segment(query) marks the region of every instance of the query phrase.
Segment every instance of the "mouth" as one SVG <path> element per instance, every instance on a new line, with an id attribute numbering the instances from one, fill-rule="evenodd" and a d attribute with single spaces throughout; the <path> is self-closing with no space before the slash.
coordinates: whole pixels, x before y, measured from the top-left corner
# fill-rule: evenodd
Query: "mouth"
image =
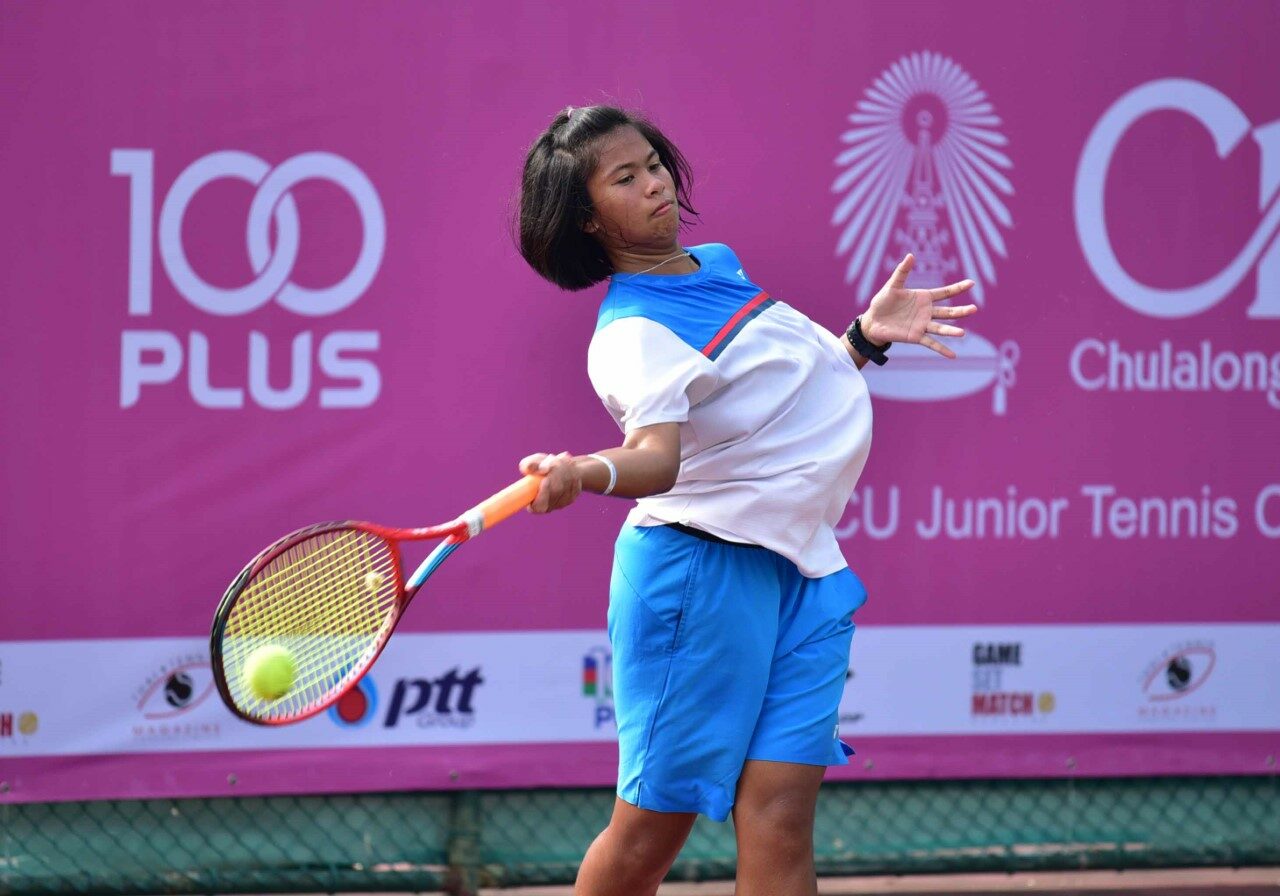
<path id="1" fill-rule="evenodd" d="M 651 216 L 660 216 L 669 212 L 673 207 L 673 202 L 667 201 L 660 205 L 653 211 Z"/>

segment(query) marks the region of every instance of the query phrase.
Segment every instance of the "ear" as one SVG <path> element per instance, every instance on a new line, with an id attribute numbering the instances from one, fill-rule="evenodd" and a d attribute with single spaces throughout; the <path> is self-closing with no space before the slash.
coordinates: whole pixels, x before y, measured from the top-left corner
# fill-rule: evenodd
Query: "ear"
<path id="1" fill-rule="evenodd" d="M 598 225 L 594 219 L 590 219 L 583 226 L 584 231 L 589 234 L 594 234 L 599 229 Z"/>

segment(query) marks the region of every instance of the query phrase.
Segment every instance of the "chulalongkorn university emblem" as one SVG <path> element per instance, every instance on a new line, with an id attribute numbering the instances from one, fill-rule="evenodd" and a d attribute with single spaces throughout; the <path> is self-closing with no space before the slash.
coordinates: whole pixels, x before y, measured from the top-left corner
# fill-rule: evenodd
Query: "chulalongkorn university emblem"
<path id="1" fill-rule="evenodd" d="M 995 128 L 1002 124 L 984 90 L 952 60 L 936 53 L 923 52 L 903 57 L 882 73 L 864 93 L 840 138 L 843 148 L 834 162 L 840 170 L 831 188 L 838 200 L 831 224 L 838 229 L 837 257 L 846 256 L 845 283 L 855 283 L 859 301 L 867 302 L 908 251 L 916 257 L 909 285 L 926 289 L 969 276 L 978 281 L 964 303 L 986 304 L 988 291 L 997 284 L 996 260 L 1008 256 L 1002 232 L 1014 224 L 1002 197 L 1015 192 L 1006 174 L 1013 165 L 1003 150 L 1008 140 Z M 867 377 L 871 393 L 886 398 L 926 401 L 955 398 L 993 387 L 993 413 L 1004 414 L 1019 355 L 1017 343 L 1006 340 L 998 346 L 978 335 L 965 322 L 966 336 L 948 343 L 959 357 L 952 362 L 918 345 L 895 345 L 891 364 Z"/>

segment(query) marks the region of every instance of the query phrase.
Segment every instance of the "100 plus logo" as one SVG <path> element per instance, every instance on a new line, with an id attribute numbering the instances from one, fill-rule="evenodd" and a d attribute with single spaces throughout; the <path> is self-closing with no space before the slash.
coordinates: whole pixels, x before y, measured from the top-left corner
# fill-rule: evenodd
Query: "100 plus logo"
<path id="1" fill-rule="evenodd" d="M 162 200 L 156 230 L 154 152 L 146 149 L 116 149 L 111 152 L 111 175 L 129 178 L 129 256 L 128 315 L 143 318 L 153 315 L 153 246 L 158 246 L 162 266 L 174 290 L 199 312 L 221 318 L 252 314 L 272 302 L 301 318 L 318 318 L 337 313 L 354 304 L 371 284 L 381 264 L 385 246 L 385 215 L 376 190 L 366 175 L 350 161 L 331 153 L 311 152 L 295 156 L 274 167 L 251 153 L 229 150 L 213 152 L 196 160 L 177 176 Z M 303 405 L 317 384 L 320 408 L 357 408 L 372 405 L 381 389 L 380 371 L 369 355 L 380 347 L 378 330 L 300 331 L 285 340 L 251 329 L 247 334 L 247 363 L 238 380 L 214 386 L 210 375 L 211 355 L 244 353 L 245 347 L 217 344 L 197 328 L 182 334 L 165 329 L 129 329 L 121 333 L 120 406 L 127 409 L 141 402 L 144 389 L 172 383 L 184 373 L 190 398 L 200 407 L 234 409 L 250 404 L 283 411 Z M 194 270 L 183 242 L 183 222 L 192 199 L 207 185 L 222 178 L 242 179 L 257 188 L 248 211 L 245 246 L 256 279 L 229 289 L 211 283 Z M 361 244 L 353 267 L 341 280 L 324 288 L 308 288 L 291 281 L 301 242 L 297 204 L 289 190 L 308 179 L 326 180 L 342 189 L 356 205 L 362 226 Z M 287 340 L 289 378 L 284 386 L 273 385 L 269 375 L 271 354 L 285 350 Z"/>

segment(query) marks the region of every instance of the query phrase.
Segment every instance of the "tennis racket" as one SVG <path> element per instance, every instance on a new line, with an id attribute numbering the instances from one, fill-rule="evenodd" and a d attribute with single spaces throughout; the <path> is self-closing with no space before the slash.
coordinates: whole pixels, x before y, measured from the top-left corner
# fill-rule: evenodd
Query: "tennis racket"
<path id="1" fill-rule="evenodd" d="M 397 529 L 358 521 L 327 522 L 295 531 L 266 548 L 245 567 L 228 588 L 216 611 L 211 634 L 211 662 L 218 691 L 230 710 L 245 721 L 266 725 L 284 725 L 314 716 L 334 703 L 369 670 L 380 654 L 412 598 L 432 574 L 463 543 L 529 505 L 537 495 L 541 477 L 530 474 L 450 522 L 426 528 Z M 248 681 L 247 667 L 254 654 L 265 648 L 286 650 L 291 660 L 291 685 L 276 699 L 265 698 Z M 411 576 L 404 578 L 400 547 L 402 541 L 441 540 Z"/>

